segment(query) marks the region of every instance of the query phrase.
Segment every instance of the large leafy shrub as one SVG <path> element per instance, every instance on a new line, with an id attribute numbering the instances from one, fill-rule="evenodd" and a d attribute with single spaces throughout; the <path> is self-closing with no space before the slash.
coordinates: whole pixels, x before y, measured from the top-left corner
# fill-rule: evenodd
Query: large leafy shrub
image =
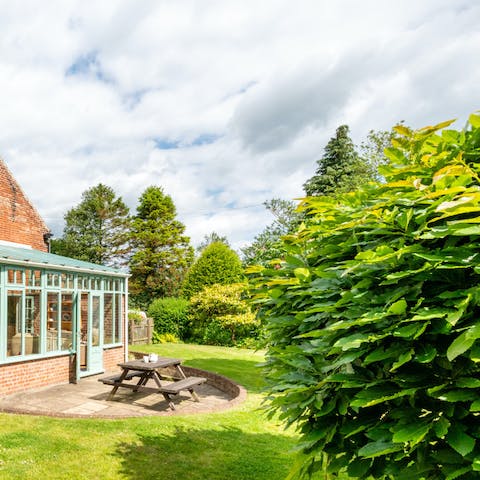
<path id="1" fill-rule="evenodd" d="M 148 316 L 154 319 L 154 331 L 156 338 L 160 335 L 165 334 L 172 334 L 177 337 L 183 339 L 186 332 L 188 320 L 188 311 L 189 301 L 183 298 L 171 297 L 155 299 L 150 305 L 148 311 Z"/>
<path id="2" fill-rule="evenodd" d="M 189 316 L 191 322 L 193 339 L 207 344 L 222 345 L 235 345 L 258 335 L 259 324 L 246 301 L 241 298 L 245 288 L 244 284 L 233 284 L 231 285 L 215 285 L 206 287 L 199 293 L 190 299 Z"/>
<path id="3" fill-rule="evenodd" d="M 255 296 L 267 325 L 269 341 L 266 372 L 271 385 L 271 405 L 288 424 L 296 424 L 302 434 L 301 449 L 304 455 L 297 468 L 300 475 L 322 470 L 329 479 L 346 470 L 350 477 L 384 479 L 472 480 L 480 478 L 480 154 L 480 115 L 471 115 L 469 129 L 462 131 L 447 129 L 449 122 L 414 132 L 403 126 L 396 127 L 398 136 L 386 153 L 391 162 L 380 171 L 388 183 L 365 186 L 362 190 L 336 198 L 320 197 L 306 199 L 302 204 L 309 217 L 306 227 L 284 241 L 289 254 L 279 270 L 258 267 L 252 274 Z"/>
<path id="4" fill-rule="evenodd" d="M 203 250 L 199 258 L 197 259 L 188 272 L 183 287 L 183 294 L 188 298 L 199 292 L 206 286 L 217 284 L 227 285 L 241 281 L 243 277 L 243 268 L 240 260 L 237 254 L 230 248 L 222 242 L 217 241 L 210 244 Z"/>

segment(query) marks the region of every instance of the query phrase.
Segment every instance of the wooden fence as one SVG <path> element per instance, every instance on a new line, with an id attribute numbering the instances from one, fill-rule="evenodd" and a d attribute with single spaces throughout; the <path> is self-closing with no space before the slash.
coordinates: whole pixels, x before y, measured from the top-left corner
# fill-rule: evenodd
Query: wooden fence
<path id="1" fill-rule="evenodd" d="M 140 323 L 136 323 L 132 321 L 129 322 L 129 344 L 132 345 L 139 344 L 152 343 L 153 325 L 153 319 L 147 318 L 146 320 Z"/>

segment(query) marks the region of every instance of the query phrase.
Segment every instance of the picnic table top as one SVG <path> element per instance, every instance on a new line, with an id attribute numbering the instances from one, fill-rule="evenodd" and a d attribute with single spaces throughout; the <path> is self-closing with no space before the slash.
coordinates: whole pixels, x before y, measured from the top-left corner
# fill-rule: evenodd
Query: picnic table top
<path id="1" fill-rule="evenodd" d="M 159 368 L 164 368 L 169 366 L 173 366 L 180 365 L 182 361 L 181 359 L 165 357 L 158 357 L 157 361 L 153 362 L 145 362 L 141 359 L 134 360 L 117 364 L 123 369 L 131 370 L 150 371 L 155 370 Z"/>

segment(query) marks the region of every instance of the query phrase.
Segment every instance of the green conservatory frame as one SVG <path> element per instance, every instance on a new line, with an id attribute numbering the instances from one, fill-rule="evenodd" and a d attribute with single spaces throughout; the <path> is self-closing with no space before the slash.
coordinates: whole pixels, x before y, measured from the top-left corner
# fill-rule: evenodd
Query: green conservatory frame
<path id="1" fill-rule="evenodd" d="M 127 336 L 128 275 L 120 270 L 27 248 L 0 245 L 0 370 L 3 365 L 64 355 L 76 355 L 76 378 L 97 373 L 103 371 L 103 353 L 106 349 L 128 345 Z M 125 346 L 125 358 L 128 353 Z"/>

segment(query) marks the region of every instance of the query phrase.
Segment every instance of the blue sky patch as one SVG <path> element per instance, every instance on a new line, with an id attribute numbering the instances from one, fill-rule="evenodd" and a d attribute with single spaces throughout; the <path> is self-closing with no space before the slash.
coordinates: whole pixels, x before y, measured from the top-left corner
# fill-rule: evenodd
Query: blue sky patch
<path id="1" fill-rule="evenodd" d="M 98 58 L 98 51 L 93 51 L 81 56 L 80 56 L 69 66 L 65 72 L 65 76 L 90 76 L 95 78 L 100 81 L 107 83 L 112 83 L 112 79 L 108 77 L 102 69 L 101 63 Z"/>
<path id="2" fill-rule="evenodd" d="M 175 141 L 170 140 L 166 139 L 156 138 L 158 139 L 154 139 L 155 145 L 157 149 L 164 150 L 176 149 L 180 147 L 180 142 L 175 140 Z"/>

